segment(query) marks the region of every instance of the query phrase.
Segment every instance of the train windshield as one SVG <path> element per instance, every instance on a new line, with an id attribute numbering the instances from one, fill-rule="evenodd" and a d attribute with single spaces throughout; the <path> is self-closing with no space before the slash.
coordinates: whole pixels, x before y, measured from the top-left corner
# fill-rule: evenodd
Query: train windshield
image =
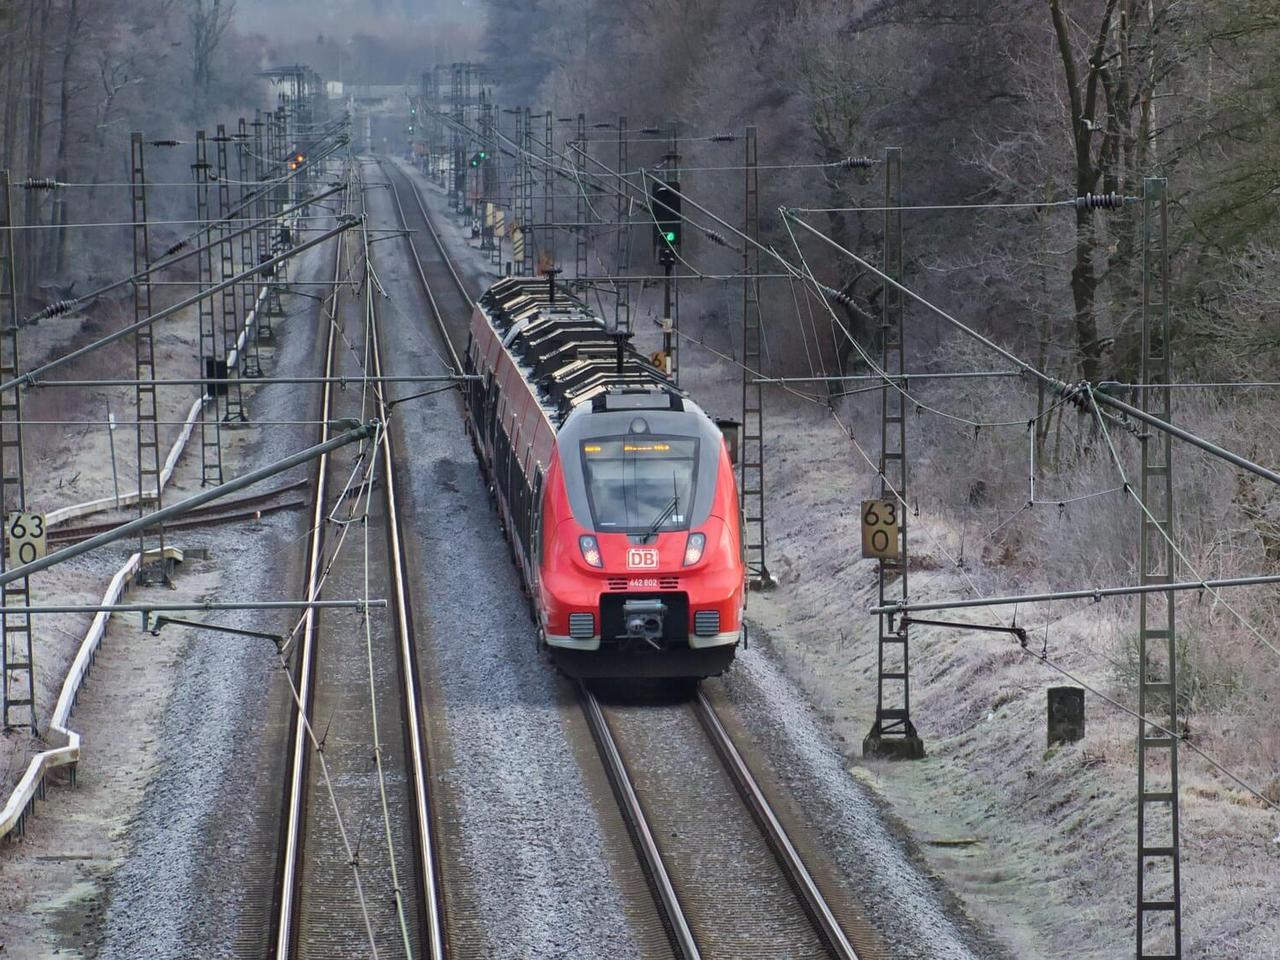
<path id="1" fill-rule="evenodd" d="M 698 439 L 689 437 L 661 437 L 646 435 L 642 437 L 593 438 L 582 443 L 582 456 L 588 496 L 595 530 L 602 532 L 651 533 L 687 529 L 697 470 Z"/>

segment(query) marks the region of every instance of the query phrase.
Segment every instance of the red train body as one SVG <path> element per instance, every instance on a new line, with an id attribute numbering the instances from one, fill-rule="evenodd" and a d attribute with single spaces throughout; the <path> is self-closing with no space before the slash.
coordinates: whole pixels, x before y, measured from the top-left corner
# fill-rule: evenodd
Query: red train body
<path id="1" fill-rule="evenodd" d="M 560 293 L 552 304 L 546 282 L 515 278 L 497 282 L 480 300 L 472 318 L 465 368 L 480 379 L 467 382 L 467 426 L 506 530 L 538 623 L 539 637 L 562 670 L 574 676 L 706 676 L 721 673 L 731 663 L 742 637 L 745 584 L 739 501 L 727 447 L 717 425 L 644 358 L 616 338 L 579 301 Z"/>

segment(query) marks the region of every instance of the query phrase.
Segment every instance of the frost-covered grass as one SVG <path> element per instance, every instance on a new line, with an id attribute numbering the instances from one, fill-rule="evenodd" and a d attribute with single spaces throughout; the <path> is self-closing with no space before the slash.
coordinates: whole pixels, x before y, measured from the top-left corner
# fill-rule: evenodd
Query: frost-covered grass
<path id="1" fill-rule="evenodd" d="M 976 917 L 989 923 L 1020 957 L 1062 956 L 1111 957 L 1132 949 L 1137 721 L 1096 695 L 1086 696 L 1087 734 L 1081 743 L 1047 747 L 1045 690 L 1074 682 L 1039 656 L 1128 707 L 1135 707 L 1137 602 L 1123 600 L 958 610 L 952 620 L 1025 625 L 1030 632 L 1027 650 L 1008 636 L 918 627 L 912 631 L 912 709 L 930 758 L 916 765 L 862 762 L 859 746 L 874 713 L 875 623 L 864 610 L 875 601 L 876 568 L 859 556 L 858 502 L 879 493 L 874 472 L 824 408 L 771 392 L 767 396 L 769 566 L 780 587 L 751 599 L 748 615 L 770 631 L 777 655 L 848 744 L 852 771 L 889 800 L 937 869 Z M 1100 432 L 1070 409 L 1051 429 L 1032 507 L 1028 507 L 1030 433 L 1026 425 L 973 429 L 925 412 L 911 419 L 911 598 L 935 600 L 1137 582 L 1138 509 Z M 1253 631 L 1272 644 L 1280 618 L 1275 589 L 1263 587 L 1214 595 L 1189 591 L 1177 600 L 1183 724 L 1192 742 L 1280 802 L 1280 658 Z M 1280 925 L 1274 907 L 1280 887 L 1280 817 L 1185 748 L 1181 754 L 1184 924 L 1188 957 L 1280 956 Z M 1270 491 L 1196 452 L 1176 451 L 1176 538 L 1192 568 L 1207 578 L 1276 570 L 1268 546 L 1275 501 Z M 1262 462 L 1275 462 L 1275 429 L 1264 397 L 1230 404 L 1188 394 L 1177 398 L 1175 419 Z M 971 385 L 922 388 L 925 403 L 988 422 L 1034 414 L 1034 395 L 1013 380 L 981 394 Z M 687 356 L 685 383 L 707 407 L 732 404 L 736 371 L 700 352 Z M 879 400 L 870 394 L 843 401 L 841 418 L 873 461 L 879 450 Z M 1138 440 L 1113 429 L 1112 442 L 1130 480 L 1138 480 Z M 930 846 L 929 841 L 976 837 L 969 846 Z M 1178 577 L 1196 578 L 1184 562 Z"/>

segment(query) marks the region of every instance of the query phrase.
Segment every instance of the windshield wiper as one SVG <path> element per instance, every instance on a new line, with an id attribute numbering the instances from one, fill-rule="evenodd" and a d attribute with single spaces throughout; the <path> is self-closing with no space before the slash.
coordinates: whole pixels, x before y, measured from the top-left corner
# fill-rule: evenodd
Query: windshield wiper
<path id="1" fill-rule="evenodd" d="M 648 528 L 642 539 L 647 540 L 653 536 L 673 512 L 678 508 L 679 500 L 678 496 L 673 496 L 671 500 L 664 506 L 662 510 Z"/>
<path id="2" fill-rule="evenodd" d="M 670 515 L 679 508 L 679 498 L 677 480 L 674 471 L 672 475 L 673 497 L 667 503 L 657 517 L 650 525 L 643 537 L 643 541 L 647 542 L 658 530 Z"/>

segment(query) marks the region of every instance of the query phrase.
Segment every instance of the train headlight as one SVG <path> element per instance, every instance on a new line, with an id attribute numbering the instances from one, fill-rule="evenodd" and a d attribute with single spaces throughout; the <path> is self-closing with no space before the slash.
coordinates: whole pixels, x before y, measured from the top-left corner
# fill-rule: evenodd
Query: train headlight
<path id="1" fill-rule="evenodd" d="M 581 535 L 579 538 L 579 545 L 583 558 L 588 565 L 595 568 L 603 568 L 603 562 L 598 543 L 595 537 L 591 535 Z"/>
<path id="2" fill-rule="evenodd" d="M 696 564 L 702 557 L 705 548 L 706 540 L 705 534 L 701 533 L 691 533 L 688 538 L 685 551 L 683 565 L 687 567 Z"/>

